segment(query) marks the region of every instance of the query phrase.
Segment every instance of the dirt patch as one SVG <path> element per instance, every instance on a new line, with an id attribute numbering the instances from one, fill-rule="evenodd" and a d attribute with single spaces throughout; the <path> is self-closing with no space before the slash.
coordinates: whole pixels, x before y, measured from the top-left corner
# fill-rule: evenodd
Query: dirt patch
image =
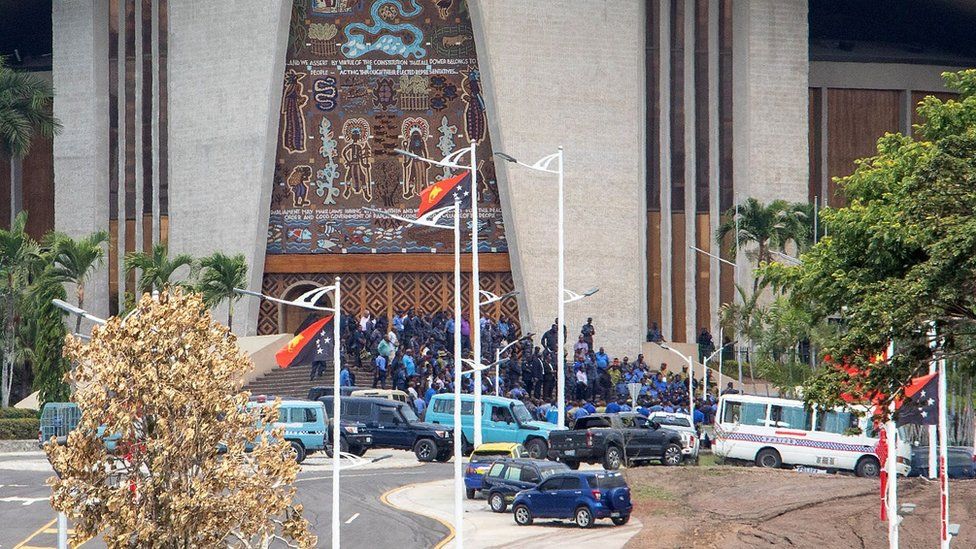
<path id="1" fill-rule="evenodd" d="M 878 481 L 843 475 L 814 475 L 789 471 L 727 466 L 689 467 L 644 467 L 626 470 L 626 474 L 635 504 L 635 514 L 644 524 L 643 530 L 628 543 L 628 548 L 774 548 L 787 547 L 810 548 L 870 548 L 887 546 L 887 524 L 879 520 L 880 497 Z M 939 494 L 937 483 L 921 479 L 899 479 L 899 501 L 918 504 L 915 513 L 904 518 L 900 532 L 901 548 L 938 546 Z M 959 537 L 952 542 L 955 547 L 976 547 L 976 528 L 971 526 L 976 515 L 976 481 L 952 481 L 950 485 L 951 503 L 951 522 L 962 524 Z"/>

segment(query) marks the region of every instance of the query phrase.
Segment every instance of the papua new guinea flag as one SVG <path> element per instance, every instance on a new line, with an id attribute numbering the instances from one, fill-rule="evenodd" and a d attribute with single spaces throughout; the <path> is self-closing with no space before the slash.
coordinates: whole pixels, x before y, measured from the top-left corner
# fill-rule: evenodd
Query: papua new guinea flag
<path id="1" fill-rule="evenodd" d="M 282 368 L 307 364 L 314 362 L 332 362 L 334 348 L 332 315 L 321 319 L 308 326 L 292 339 L 281 349 L 275 355 L 277 364 Z"/>
<path id="2" fill-rule="evenodd" d="M 421 199 L 417 214 L 419 218 L 434 209 L 452 205 L 455 200 L 459 200 L 462 206 L 466 204 L 470 205 L 471 181 L 470 171 L 466 170 L 462 173 L 437 182 L 427 187 L 420 192 Z"/>
<path id="3" fill-rule="evenodd" d="M 919 425 L 936 425 L 938 421 L 939 399 L 938 391 L 939 379 L 938 372 L 915 378 L 904 388 L 904 399 L 896 405 L 897 415 L 896 424 L 900 426 L 912 424 Z"/>

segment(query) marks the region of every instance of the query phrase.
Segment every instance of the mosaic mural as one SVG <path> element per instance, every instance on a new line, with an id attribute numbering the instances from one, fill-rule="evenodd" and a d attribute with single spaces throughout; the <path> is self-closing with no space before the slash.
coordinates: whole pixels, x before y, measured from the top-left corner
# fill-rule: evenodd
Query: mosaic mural
<path id="1" fill-rule="evenodd" d="M 398 222 L 363 211 L 366 206 L 414 218 L 419 201 L 418 191 L 435 181 L 454 175 L 452 171 L 396 154 L 395 148 L 437 160 L 476 141 L 479 152 L 478 181 L 480 251 L 505 252 L 507 247 L 498 197 L 473 36 L 465 2 L 461 0 L 294 0 L 279 126 L 278 149 L 268 236 L 268 254 L 451 252 L 453 247 L 451 231 L 402 227 Z"/>

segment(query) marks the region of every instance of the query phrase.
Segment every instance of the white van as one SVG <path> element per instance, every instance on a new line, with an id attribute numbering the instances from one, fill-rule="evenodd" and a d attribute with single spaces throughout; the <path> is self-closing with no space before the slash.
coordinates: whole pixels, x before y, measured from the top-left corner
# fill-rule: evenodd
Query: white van
<path id="1" fill-rule="evenodd" d="M 752 461 L 758 466 L 776 468 L 785 464 L 854 471 L 858 476 L 877 477 L 880 471 L 880 463 L 874 451 L 879 440 L 871 419 L 871 409 L 861 406 L 828 410 L 807 407 L 802 401 L 777 398 L 734 394 L 721 396 L 715 422 L 714 453 L 720 457 Z M 904 442 L 903 431 L 899 430 L 896 461 L 897 474 L 905 476 L 909 472 L 911 461 L 911 445 Z"/>

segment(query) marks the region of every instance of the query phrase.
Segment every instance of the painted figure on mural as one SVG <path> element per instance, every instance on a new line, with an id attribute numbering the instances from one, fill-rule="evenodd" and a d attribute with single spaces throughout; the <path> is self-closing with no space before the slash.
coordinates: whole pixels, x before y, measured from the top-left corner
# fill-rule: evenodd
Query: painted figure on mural
<path id="1" fill-rule="evenodd" d="M 370 174 L 372 158 L 372 153 L 369 145 L 370 133 L 369 123 L 364 118 L 352 118 L 343 123 L 342 136 L 346 143 L 341 152 L 341 158 L 345 166 L 343 198 L 348 199 L 354 193 L 362 195 L 367 202 L 372 200 L 371 178 Z"/>
<path id="2" fill-rule="evenodd" d="M 306 75 L 289 68 L 285 75 L 285 84 L 283 95 L 281 112 L 282 116 L 282 146 L 291 153 L 302 152 L 306 151 L 306 138 L 304 108 L 308 101 L 302 81 Z"/>
<path id="3" fill-rule="evenodd" d="M 312 173 L 312 169 L 307 165 L 301 165 L 294 168 L 288 177 L 287 184 L 292 194 L 293 202 L 293 206 L 297 208 L 311 205 L 310 201 L 307 200 Z"/>
<path id="4" fill-rule="evenodd" d="M 428 154 L 427 147 L 427 141 L 430 137 L 429 123 L 424 119 L 419 117 L 409 117 L 404 119 L 401 128 L 401 148 L 421 158 L 427 158 Z M 417 195 L 428 183 L 427 177 L 429 164 L 420 159 L 402 156 L 402 189 L 404 198 L 409 199 Z"/>
<path id="5" fill-rule="evenodd" d="M 482 140 L 485 134 L 485 105 L 481 90 L 480 71 L 476 68 L 470 68 L 465 74 L 462 82 L 463 94 L 463 99 L 465 103 L 465 129 L 470 142 L 478 142 Z"/>

